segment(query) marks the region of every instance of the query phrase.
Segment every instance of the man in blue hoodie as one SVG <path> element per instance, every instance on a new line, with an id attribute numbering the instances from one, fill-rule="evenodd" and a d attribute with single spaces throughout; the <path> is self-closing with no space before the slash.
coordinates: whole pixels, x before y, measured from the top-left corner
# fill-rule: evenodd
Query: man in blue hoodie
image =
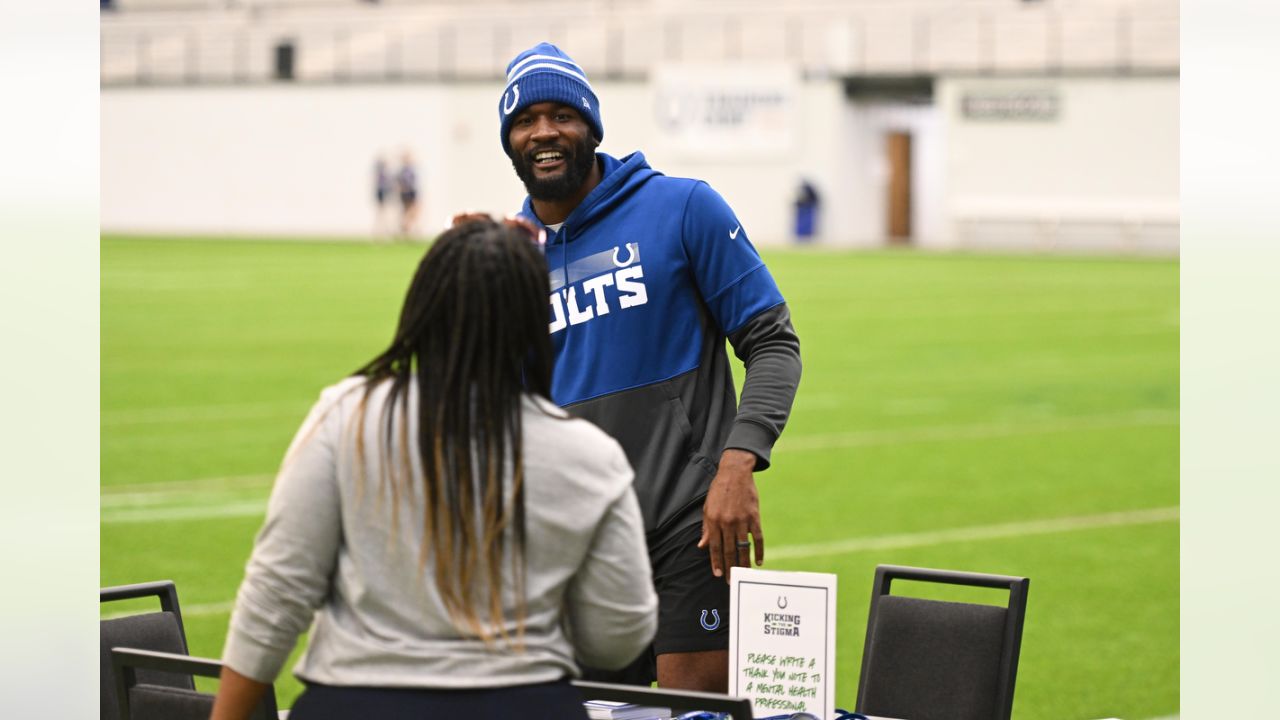
<path id="1" fill-rule="evenodd" d="M 556 46 L 544 42 L 518 55 L 508 66 L 507 84 L 499 101 L 500 140 L 528 194 L 521 214 L 547 230 L 546 255 L 551 277 L 551 332 L 555 357 L 552 392 L 555 402 L 599 426 L 619 441 L 635 471 L 634 485 L 643 511 L 656 588 L 660 597 L 659 628 L 652 650 L 621 674 L 587 672 L 591 679 L 648 685 L 655 677 L 663 687 L 725 692 L 728 686 L 728 568 L 764 562 L 764 544 L 754 472 L 768 468 L 771 450 L 788 417 L 801 372 L 799 345 L 782 295 L 727 202 L 704 182 L 665 176 L 650 168 L 639 151 L 619 159 L 595 150 L 604 136 L 598 101 L 583 70 Z M 735 390 L 725 346 L 726 337 L 747 370 L 740 403 L 735 406 Z"/>

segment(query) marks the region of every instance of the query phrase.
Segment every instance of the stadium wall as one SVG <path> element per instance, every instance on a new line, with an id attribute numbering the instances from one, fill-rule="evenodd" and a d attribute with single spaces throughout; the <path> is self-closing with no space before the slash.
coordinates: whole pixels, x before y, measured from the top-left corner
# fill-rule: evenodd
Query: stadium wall
<path id="1" fill-rule="evenodd" d="M 849 100 L 839 79 L 798 80 L 787 94 L 786 131 L 700 154 L 672 140 L 659 108 L 661 91 L 652 81 L 597 82 L 607 131 L 602 150 L 620 155 L 640 148 L 663 173 L 704 178 L 730 201 L 758 245 L 791 241 L 793 195 L 801 177 L 809 177 L 824 195 L 819 240 L 824 244 L 867 247 L 884 245 L 887 177 L 883 148 L 885 132 L 906 130 L 912 134 L 912 243 L 932 248 L 1066 249 L 1177 252 L 1178 82 L 1176 77 L 1113 77 L 947 78 L 937 79 L 932 105 Z M 416 156 L 424 198 L 422 229 L 428 235 L 461 208 L 504 213 L 516 209 L 524 193 L 498 146 L 496 100 L 503 88 L 493 82 L 449 84 L 277 85 L 105 89 L 102 94 L 101 214 L 103 231 L 216 235 L 367 236 L 374 226 L 371 168 L 376 154 L 388 154 L 394 165 L 404 148 Z M 1003 98 L 1028 93 L 1055 97 L 1053 117 L 967 117 L 963 108 L 966 98 Z"/>
<path id="2" fill-rule="evenodd" d="M 424 196 L 423 224 L 439 226 L 446 212 L 461 208 L 507 209 L 519 201 L 518 186 L 494 141 L 493 100 L 498 91 L 468 87 L 384 86 L 367 87 L 307 86 L 246 86 L 109 90 L 102 93 L 102 226 L 108 230 L 155 233 L 358 236 L 370 234 L 374 225 L 372 170 L 376 155 L 386 154 L 394 169 L 404 149 L 415 154 Z M 484 118 L 491 132 L 480 134 Z"/>
<path id="3" fill-rule="evenodd" d="M 502 86 L 479 83 L 454 85 L 288 86 L 111 89 L 102 93 L 102 228 L 109 232 L 366 236 L 373 226 L 372 163 L 380 151 L 396 160 L 405 148 L 417 157 L 425 197 L 424 228 L 438 227 L 453 212 L 467 208 L 503 213 L 517 209 L 524 194 L 498 143 L 496 107 Z M 653 91 L 643 83 L 597 83 L 605 120 L 604 151 L 620 155 L 642 148 L 653 165 L 668 174 L 705 178 L 730 200 L 755 238 L 764 243 L 784 241 L 789 237 L 791 199 L 802 172 L 825 185 L 833 184 L 840 164 L 828 141 L 839 141 L 841 90 L 837 82 L 805 83 L 798 94 L 800 124 L 792 153 L 759 161 L 746 154 L 729 163 L 685 158 L 659 141 Z"/>
<path id="4" fill-rule="evenodd" d="M 938 83 L 935 100 L 946 134 L 944 232 L 924 242 L 942 247 L 963 247 L 1173 253 L 1178 249 L 1179 195 L 1179 81 L 1176 75 L 1149 77 L 1110 75 L 1097 77 L 945 78 Z M 1020 98 L 1049 103 L 1053 112 L 997 107 L 998 103 Z M 966 115 L 965 102 L 995 101 L 997 105 L 976 117 Z"/>

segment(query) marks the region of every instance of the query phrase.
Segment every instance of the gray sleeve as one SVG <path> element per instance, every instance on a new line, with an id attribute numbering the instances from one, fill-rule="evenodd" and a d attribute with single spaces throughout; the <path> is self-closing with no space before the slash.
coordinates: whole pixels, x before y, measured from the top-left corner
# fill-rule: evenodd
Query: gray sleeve
<path id="1" fill-rule="evenodd" d="M 341 512 L 335 465 L 336 413 L 326 412 L 333 404 L 322 400 L 312 411 L 294 439 L 274 485 L 264 525 L 259 532 L 234 606 L 222 661 L 238 673 L 267 684 L 274 681 L 301 633 L 308 630 L 316 609 L 329 591 L 329 585 L 341 540 Z"/>
<path id="2" fill-rule="evenodd" d="M 798 338 L 791 323 L 789 310 L 784 303 L 759 313 L 728 338 L 738 358 L 744 362 L 746 371 L 737 414 L 725 447 L 750 451 L 757 456 L 756 472 L 769 468 L 771 450 L 787 421 L 801 376 L 801 362 Z"/>
<path id="3" fill-rule="evenodd" d="M 583 564 L 570 583 L 566 596 L 566 620 L 570 637 L 579 660 L 587 665 L 603 669 L 620 669 L 635 659 L 653 638 L 657 627 L 657 597 L 653 587 L 651 570 L 638 500 L 631 486 L 631 471 L 619 447 L 614 470 L 627 474 L 626 488 L 611 505 L 598 526 L 591 547 Z"/>

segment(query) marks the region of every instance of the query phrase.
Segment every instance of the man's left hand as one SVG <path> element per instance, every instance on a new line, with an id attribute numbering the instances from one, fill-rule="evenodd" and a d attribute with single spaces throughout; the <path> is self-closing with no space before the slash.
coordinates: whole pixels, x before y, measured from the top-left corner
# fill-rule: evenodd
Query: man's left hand
<path id="1" fill-rule="evenodd" d="M 728 568 L 735 566 L 750 567 L 752 544 L 748 539 L 748 534 L 754 542 L 755 561 L 758 566 L 764 563 L 764 541 L 761 528 L 758 495 L 753 476 L 756 458 L 753 453 L 738 449 L 726 449 L 721 456 L 718 472 L 712 482 L 704 504 L 702 536 L 698 543 L 698 548 L 708 548 L 713 574 L 729 580 Z"/>

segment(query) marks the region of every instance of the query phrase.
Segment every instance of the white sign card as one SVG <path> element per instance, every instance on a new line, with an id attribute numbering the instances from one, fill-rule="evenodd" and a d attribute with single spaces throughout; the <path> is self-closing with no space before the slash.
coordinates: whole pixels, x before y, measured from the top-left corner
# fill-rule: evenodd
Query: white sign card
<path id="1" fill-rule="evenodd" d="M 730 671 L 729 694 L 751 699 L 756 718 L 805 711 L 825 720 L 835 716 L 835 681 L 836 599 L 837 577 L 833 574 L 774 571 L 735 567 L 731 571 L 730 604 Z"/>

